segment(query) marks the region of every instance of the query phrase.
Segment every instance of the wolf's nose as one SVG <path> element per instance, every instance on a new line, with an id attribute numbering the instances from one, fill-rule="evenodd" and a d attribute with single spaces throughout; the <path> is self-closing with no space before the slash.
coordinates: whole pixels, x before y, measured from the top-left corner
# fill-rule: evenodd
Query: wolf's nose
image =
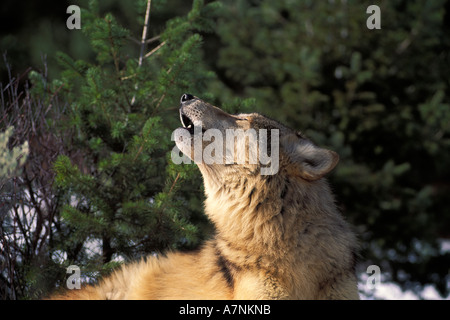
<path id="1" fill-rule="evenodd" d="M 180 102 L 183 103 L 190 100 L 194 99 L 194 96 L 190 94 L 183 94 L 181 97 Z"/>

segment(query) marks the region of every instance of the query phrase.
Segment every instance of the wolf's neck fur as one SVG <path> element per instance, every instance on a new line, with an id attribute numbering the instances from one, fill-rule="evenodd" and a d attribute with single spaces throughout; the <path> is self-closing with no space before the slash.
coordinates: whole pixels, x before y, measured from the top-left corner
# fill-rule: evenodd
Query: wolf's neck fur
<path id="1" fill-rule="evenodd" d="M 302 252 L 302 236 L 308 233 L 327 238 L 331 241 L 342 235 L 333 235 L 331 230 L 335 230 L 337 225 L 343 232 L 347 226 L 338 212 L 335 206 L 333 198 L 325 179 L 311 183 L 286 174 L 280 174 L 272 176 L 250 175 L 230 175 L 219 177 L 211 170 L 202 170 L 207 198 L 205 202 L 206 213 L 214 223 L 216 227 L 216 238 L 222 254 L 231 261 L 235 260 L 236 264 L 265 269 L 276 263 L 288 262 L 293 263 L 300 255 L 303 259 L 312 253 Z"/>

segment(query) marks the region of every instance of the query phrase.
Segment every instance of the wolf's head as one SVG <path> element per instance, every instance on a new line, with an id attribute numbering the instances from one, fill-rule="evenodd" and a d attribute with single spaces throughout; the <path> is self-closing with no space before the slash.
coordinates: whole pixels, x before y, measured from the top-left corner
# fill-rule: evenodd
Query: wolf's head
<path id="1" fill-rule="evenodd" d="M 180 118 L 182 126 L 174 131 L 173 139 L 181 152 L 194 161 L 198 166 L 204 176 L 215 179 L 217 183 L 221 183 L 231 176 L 254 175 L 258 174 L 269 175 L 277 174 L 280 170 L 308 181 L 314 181 L 321 178 L 335 167 L 339 159 L 335 152 L 318 147 L 303 135 L 283 125 L 276 121 L 256 113 L 231 115 L 216 107 L 190 94 L 185 94 L 181 96 L 180 107 Z"/>

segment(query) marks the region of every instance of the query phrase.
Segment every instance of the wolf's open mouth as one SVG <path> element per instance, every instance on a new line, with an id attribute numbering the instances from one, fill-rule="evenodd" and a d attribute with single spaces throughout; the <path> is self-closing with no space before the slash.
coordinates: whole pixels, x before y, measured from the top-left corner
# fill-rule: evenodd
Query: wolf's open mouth
<path id="1" fill-rule="evenodd" d="M 184 128 L 188 129 L 188 130 L 192 135 L 194 132 L 194 125 L 190 118 L 184 114 L 182 110 L 180 108 L 180 120 Z"/>

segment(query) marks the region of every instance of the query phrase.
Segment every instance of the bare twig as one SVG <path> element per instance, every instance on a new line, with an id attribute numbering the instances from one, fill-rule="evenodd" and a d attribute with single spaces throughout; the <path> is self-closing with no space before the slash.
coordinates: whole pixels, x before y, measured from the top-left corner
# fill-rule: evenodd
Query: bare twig
<path id="1" fill-rule="evenodd" d="M 141 42 L 135 38 L 130 36 L 127 36 L 127 39 L 130 40 L 139 45 L 141 44 Z"/>
<path id="2" fill-rule="evenodd" d="M 16 77 L 9 77 L 9 83 L 0 86 L 0 127 L 14 126 L 14 133 L 9 142 L 11 147 L 28 140 L 29 148 L 29 153 L 26 161 L 21 171 L 14 177 L 0 184 L 0 270 L 6 270 L 0 276 L 0 297 L 6 299 L 15 299 L 30 291 L 30 285 L 28 281 L 23 275 L 23 268 L 18 268 L 18 262 L 24 267 L 32 266 L 34 262 L 43 257 L 51 244 L 54 233 L 58 238 L 61 228 L 52 233 L 53 226 L 58 229 L 62 200 L 61 193 L 53 187 L 55 173 L 53 169 L 54 160 L 60 153 L 67 154 L 72 159 L 80 151 L 76 148 L 66 147 L 67 141 L 71 141 L 74 133 L 72 130 L 62 131 L 56 126 L 50 127 L 49 122 L 54 124 L 56 120 L 61 118 L 63 108 L 67 107 L 59 102 L 58 95 L 62 86 L 53 91 L 49 89 L 38 94 L 31 94 L 27 81 L 22 85 L 25 76 L 31 69 L 27 69 L 25 73 Z M 5 61 L 7 72 L 11 75 L 10 65 Z M 44 67 L 43 81 L 47 81 L 45 77 L 45 59 L 43 59 Z M 46 97 L 47 92 L 52 94 Z"/>
<path id="3" fill-rule="evenodd" d="M 166 44 L 166 40 L 159 45 L 147 53 L 145 54 L 143 58 L 145 59 L 151 56 L 152 55 L 162 47 Z M 137 73 L 127 76 L 123 77 L 121 77 L 121 80 L 127 80 L 133 78 L 137 76 Z"/>
<path id="4" fill-rule="evenodd" d="M 162 36 L 159 35 L 155 36 L 151 38 L 146 40 L 146 44 L 149 44 L 154 42 L 160 39 L 160 37 Z"/>
<path id="5" fill-rule="evenodd" d="M 159 35 L 155 36 L 149 39 L 145 40 L 145 44 L 149 44 L 154 42 L 160 39 L 160 37 L 162 36 Z M 137 39 L 133 37 L 129 36 L 127 36 L 127 40 L 128 39 L 139 45 L 141 45 L 141 41 L 140 41 Z"/>
<path id="6" fill-rule="evenodd" d="M 139 58 L 138 65 L 138 70 L 141 66 L 144 58 L 144 54 L 146 43 L 147 34 L 150 20 L 150 18 L 151 0 L 147 0 L 147 5 L 145 19 L 144 24 L 141 41 L 141 45 Z M 134 94 L 131 101 L 131 105 L 133 106 L 135 102 L 136 98 L 136 94 Z M 138 88 L 138 84 L 136 84 L 135 87 L 136 91 Z"/>
<path id="7" fill-rule="evenodd" d="M 139 60 L 138 66 L 140 67 L 142 64 L 145 48 L 148 30 L 150 19 L 151 0 L 148 0 L 147 3 L 146 13 L 145 17 L 145 21 L 143 29 L 142 37 L 141 42 L 141 46 Z"/>
<path id="8" fill-rule="evenodd" d="M 177 182 L 180 177 L 180 173 L 177 173 L 177 175 L 171 186 L 169 191 L 168 193 L 170 196 Z"/>
<path id="9" fill-rule="evenodd" d="M 166 41 L 163 42 L 156 47 L 146 54 L 145 54 L 144 58 L 148 58 L 149 57 L 162 47 L 166 44 Z"/>

